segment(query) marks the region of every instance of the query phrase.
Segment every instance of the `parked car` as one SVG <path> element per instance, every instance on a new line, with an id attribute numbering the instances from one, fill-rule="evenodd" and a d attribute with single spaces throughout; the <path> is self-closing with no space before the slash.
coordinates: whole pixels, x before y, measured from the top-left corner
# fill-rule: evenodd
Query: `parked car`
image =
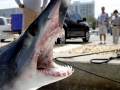
<path id="1" fill-rule="evenodd" d="M 66 14 L 65 20 L 63 26 L 63 27 L 65 31 L 64 35 L 61 35 L 63 36 L 57 39 L 57 43 L 62 43 L 62 44 L 66 42 L 66 39 L 74 38 L 78 38 L 78 37 L 82 38 L 83 42 L 88 42 L 90 37 L 89 30 L 89 26 L 87 22 L 86 23 L 86 18 L 81 18 L 81 17 L 77 12 L 70 10 L 68 10 Z"/>
<path id="2" fill-rule="evenodd" d="M 11 30 L 11 18 L 3 17 L 1 15 L 0 20 L 0 32 L 1 36 L 0 39 L 1 37 L 1 42 L 5 40 L 6 38 L 10 37 L 9 33 L 5 33 L 2 31 L 6 31 Z"/>

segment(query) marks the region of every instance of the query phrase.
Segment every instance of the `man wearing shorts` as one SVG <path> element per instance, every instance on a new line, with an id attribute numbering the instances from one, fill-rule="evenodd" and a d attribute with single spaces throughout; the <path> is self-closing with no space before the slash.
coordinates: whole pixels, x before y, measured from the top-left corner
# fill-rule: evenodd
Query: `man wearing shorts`
<path id="1" fill-rule="evenodd" d="M 97 23 L 97 27 L 99 28 L 100 40 L 100 44 L 102 44 L 102 36 L 104 36 L 104 40 L 103 44 L 106 44 L 106 36 L 109 22 L 109 17 L 107 13 L 105 11 L 105 7 L 102 7 L 101 9 L 102 11 L 100 15 L 98 16 Z"/>
<path id="2" fill-rule="evenodd" d="M 19 1 L 21 0 L 15 0 L 19 7 L 23 9 L 23 25 L 22 23 L 23 27 L 22 25 L 22 31 L 26 30 L 27 28 L 32 22 L 41 12 L 43 10 L 44 10 L 48 2 L 48 0 L 23 0 L 23 4 Z M 43 1 L 43 5 L 41 5 L 41 1 Z"/>

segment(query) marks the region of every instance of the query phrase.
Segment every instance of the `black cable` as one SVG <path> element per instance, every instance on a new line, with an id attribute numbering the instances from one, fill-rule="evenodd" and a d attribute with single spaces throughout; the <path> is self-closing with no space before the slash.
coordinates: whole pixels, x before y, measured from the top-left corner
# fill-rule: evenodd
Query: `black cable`
<path id="1" fill-rule="evenodd" d="M 64 62 L 59 60 L 56 58 L 53 59 L 59 62 L 73 67 L 74 68 L 87 73 L 95 76 L 100 77 L 107 80 L 115 82 L 119 84 L 120 84 L 120 81 L 119 81 L 105 77 L 91 72 L 84 70 L 74 66 Z"/>
<path id="2" fill-rule="evenodd" d="M 112 60 L 117 58 L 119 57 L 108 57 L 110 58 L 103 59 L 98 59 L 100 58 L 95 59 L 91 59 L 90 62 L 94 64 L 100 64 L 107 63 Z M 94 62 L 97 61 L 98 61 L 99 60 L 99 62 Z"/>
<path id="3" fill-rule="evenodd" d="M 120 58 L 120 57 L 110 57 L 106 59 L 91 59 L 90 62 L 94 64 L 100 64 L 107 63 L 113 59 L 118 58 Z M 66 57 L 56 57 L 59 58 L 72 58 L 77 57 L 90 55 L 102 53 L 115 51 L 119 51 L 117 49 L 115 50 L 105 51 L 101 52 L 93 53 L 81 55 L 70 56 Z M 97 60 L 101 60 L 101 62 L 96 62 L 94 61 L 99 61 Z"/>

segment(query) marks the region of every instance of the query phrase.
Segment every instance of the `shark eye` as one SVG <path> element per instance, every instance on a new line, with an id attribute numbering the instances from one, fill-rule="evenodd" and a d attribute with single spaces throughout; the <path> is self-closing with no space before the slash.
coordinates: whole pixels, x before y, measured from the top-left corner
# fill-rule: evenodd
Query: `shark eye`
<path id="1" fill-rule="evenodd" d="M 38 29 L 39 26 L 37 21 L 36 21 L 32 23 L 28 29 L 29 29 L 29 32 L 32 36 L 36 36 L 37 33 L 39 28 Z"/>

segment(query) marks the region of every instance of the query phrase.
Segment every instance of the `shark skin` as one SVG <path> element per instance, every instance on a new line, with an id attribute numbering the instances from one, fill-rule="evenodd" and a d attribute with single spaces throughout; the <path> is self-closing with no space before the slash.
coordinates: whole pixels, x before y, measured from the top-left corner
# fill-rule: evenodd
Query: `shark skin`
<path id="1" fill-rule="evenodd" d="M 60 80 L 69 77 L 71 74 L 72 76 L 73 71 L 72 67 L 68 66 L 62 66 L 57 64 L 52 60 L 53 58 L 53 47 L 57 38 L 59 35 L 59 34 L 63 32 L 62 25 L 63 27 L 63 23 L 66 13 L 66 12 L 71 0 L 52 0 L 48 5 L 44 11 L 35 19 L 25 31 L 21 34 L 19 38 L 15 40 L 4 46 L 0 47 L 0 90 L 35 90 L 41 87 L 46 85 Z"/>

